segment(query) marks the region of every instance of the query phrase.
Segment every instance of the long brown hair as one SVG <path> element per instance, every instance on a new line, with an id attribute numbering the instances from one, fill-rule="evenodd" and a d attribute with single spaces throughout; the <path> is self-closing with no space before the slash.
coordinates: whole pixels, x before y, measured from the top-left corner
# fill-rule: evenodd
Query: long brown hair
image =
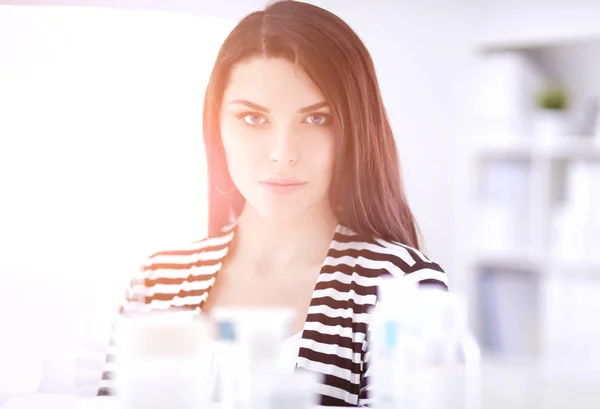
<path id="1" fill-rule="evenodd" d="M 322 92 L 331 109 L 336 139 L 336 151 L 333 175 L 330 190 L 330 204 L 340 223 L 367 237 L 375 237 L 419 248 L 419 238 L 417 226 L 404 194 L 396 145 L 382 100 L 373 62 L 367 49 L 355 32 L 340 18 L 328 11 L 310 4 L 296 1 L 278 1 L 259 11 L 250 14 L 241 20 L 225 40 L 218 54 L 208 85 L 204 101 L 203 128 L 207 157 L 209 185 L 209 234 L 216 234 L 242 211 L 244 199 L 234 186 L 228 171 L 219 129 L 220 106 L 233 65 L 256 56 L 284 58 L 300 66 Z"/>

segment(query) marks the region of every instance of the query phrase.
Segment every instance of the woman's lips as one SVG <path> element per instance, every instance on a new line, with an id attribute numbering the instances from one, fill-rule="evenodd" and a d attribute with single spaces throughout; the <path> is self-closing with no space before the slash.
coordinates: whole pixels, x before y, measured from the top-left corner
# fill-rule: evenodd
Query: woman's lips
<path id="1" fill-rule="evenodd" d="M 260 182 L 260 184 L 272 193 L 284 195 L 293 194 L 298 192 L 302 190 L 308 182 L 294 181 L 265 180 Z"/>

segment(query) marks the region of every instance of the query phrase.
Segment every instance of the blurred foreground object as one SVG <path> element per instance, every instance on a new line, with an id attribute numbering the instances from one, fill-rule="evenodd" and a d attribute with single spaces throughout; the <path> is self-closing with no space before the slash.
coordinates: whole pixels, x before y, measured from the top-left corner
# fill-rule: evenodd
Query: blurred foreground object
<path id="1" fill-rule="evenodd" d="M 384 279 L 380 287 L 380 303 L 374 313 L 371 346 L 373 357 L 373 402 L 376 409 L 391 409 L 400 407 L 430 409 L 481 409 L 480 351 L 477 342 L 468 329 L 466 307 L 464 300 L 455 294 L 422 288 Z"/>
<path id="2" fill-rule="evenodd" d="M 36 393 L 40 384 L 42 375 L 44 360 L 43 354 L 33 346 L 31 340 L 36 338 L 32 332 L 22 331 L 16 331 L 13 329 L 4 327 L 0 339 L 0 393 L 4 393 L 18 395 Z"/>
<path id="3" fill-rule="evenodd" d="M 46 338 L 40 322 L 40 316 L 44 316 L 44 312 L 40 312 L 40 308 L 32 302 L 30 295 L 25 296 L 23 291 L 3 282 L 0 286 L 0 306 L 2 310 L 0 317 L 0 393 L 12 395 L 24 395 L 37 392 L 41 382 L 44 365 L 45 353 L 45 346 L 40 340 Z M 26 302 L 20 302 L 21 298 L 26 298 Z"/>
<path id="4" fill-rule="evenodd" d="M 199 316 L 178 311 L 166 311 L 131 315 L 119 325 L 115 333 L 116 355 L 116 394 L 120 409 L 159 409 L 166 408 L 193 409 L 205 406 L 210 400 L 212 363 L 209 344 L 210 338 L 207 322 Z"/>
<path id="5" fill-rule="evenodd" d="M 211 318 L 216 327 L 219 341 L 226 350 L 226 360 L 222 362 L 219 393 L 222 409 L 280 409 L 288 407 L 303 409 L 312 408 L 318 404 L 317 384 L 319 379 L 317 374 L 309 372 L 283 368 L 279 362 L 286 341 L 294 338 L 291 333 L 295 311 L 284 308 L 217 308 L 211 314 Z M 291 350 L 297 357 L 297 349 Z"/>

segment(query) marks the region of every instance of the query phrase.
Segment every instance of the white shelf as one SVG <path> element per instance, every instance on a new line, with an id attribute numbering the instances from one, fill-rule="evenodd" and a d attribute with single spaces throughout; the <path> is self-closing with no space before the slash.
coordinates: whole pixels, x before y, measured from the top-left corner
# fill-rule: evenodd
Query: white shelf
<path id="1" fill-rule="evenodd" d="M 550 263 L 550 267 L 551 273 L 562 274 L 581 274 L 585 275 L 589 274 L 596 275 L 600 274 L 600 259 L 590 259 L 586 260 L 576 259 L 572 260 L 568 259 L 553 258 Z"/>
<path id="2" fill-rule="evenodd" d="M 498 159 L 525 159 L 530 158 L 533 152 L 534 144 L 531 138 L 523 136 L 517 138 L 495 139 L 478 141 L 474 143 L 476 155 L 482 157 Z"/>
<path id="3" fill-rule="evenodd" d="M 477 44 L 478 49 L 485 52 L 494 52 L 511 51 L 528 50 L 556 46 L 560 46 L 585 42 L 596 41 L 600 38 L 600 32 L 598 28 L 585 29 L 578 33 L 563 34 L 550 31 L 550 32 L 535 34 L 526 34 L 512 33 L 508 30 L 496 36 L 492 34 L 488 37 L 483 37 Z"/>
<path id="4" fill-rule="evenodd" d="M 553 159 L 589 160 L 600 160 L 600 137 L 580 136 L 573 135 L 559 139 L 547 145 L 541 144 L 535 147 L 535 152 Z"/>
<path id="5" fill-rule="evenodd" d="M 541 252 L 536 252 L 516 251 L 512 251 L 491 253 L 481 252 L 470 257 L 472 266 L 477 270 L 485 268 L 494 268 L 511 271 L 520 271 L 550 275 L 554 274 L 565 275 L 591 275 L 595 276 L 600 275 L 600 259 L 590 259 L 586 260 L 578 259 L 565 259 L 555 258 L 545 255 Z"/>
<path id="6" fill-rule="evenodd" d="M 541 252 L 530 251 L 526 250 L 500 251 L 496 252 L 482 251 L 478 251 L 474 248 L 474 253 L 471 257 L 471 262 L 477 270 L 486 267 L 504 269 L 514 271 L 530 271 L 536 273 L 542 273 L 544 269 L 544 258 Z"/>
<path id="7" fill-rule="evenodd" d="M 553 141 L 542 141 L 530 136 L 526 136 L 501 140 L 478 141 L 475 145 L 475 151 L 477 156 L 486 158 L 507 159 L 530 159 L 534 157 L 551 160 L 554 159 L 577 160 L 600 160 L 600 137 L 569 135 Z"/>
<path id="8" fill-rule="evenodd" d="M 502 408 L 519 409 L 539 408 L 550 409 L 563 409 L 569 407 L 580 409 L 595 409 L 600 407 L 600 397 L 597 383 L 590 379 L 584 379 L 576 380 L 565 377 L 564 370 L 558 373 L 549 373 L 539 360 L 522 358 L 505 359 L 483 354 L 482 359 L 482 386 L 483 400 L 482 409 L 498 409 Z"/>

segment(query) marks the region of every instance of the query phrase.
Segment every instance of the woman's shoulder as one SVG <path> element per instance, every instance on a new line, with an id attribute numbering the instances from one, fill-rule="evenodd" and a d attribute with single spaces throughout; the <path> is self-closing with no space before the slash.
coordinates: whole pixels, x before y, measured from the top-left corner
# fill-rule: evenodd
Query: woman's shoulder
<path id="1" fill-rule="evenodd" d="M 225 229 L 218 234 L 207 236 L 198 240 L 186 241 L 166 246 L 160 250 L 152 253 L 144 260 L 139 271 L 145 279 L 156 279 L 174 277 L 180 277 L 201 269 L 208 269 L 215 268 L 222 260 L 225 256 L 228 250 L 233 237 L 233 231 Z"/>
<path id="2" fill-rule="evenodd" d="M 234 233 L 229 231 L 225 231 L 220 234 L 206 237 L 200 240 L 188 242 L 155 252 L 145 259 L 141 266 L 131 279 L 126 295 L 125 311 L 145 311 L 149 309 L 162 309 L 195 305 L 205 298 L 213 280 L 220 267 L 222 261 L 226 255 Z"/>
<path id="3" fill-rule="evenodd" d="M 418 249 L 396 241 L 361 235 L 346 227 L 340 225 L 335 240 L 334 247 L 338 252 L 338 256 L 349 256 L 355 258 L 357 264 L 370 269 L 381 270 L 392 276 L 405 279 L 425 285 L 434 285 L 447 289 L 448 284 L 446 273 L 442 267 Z"/>

